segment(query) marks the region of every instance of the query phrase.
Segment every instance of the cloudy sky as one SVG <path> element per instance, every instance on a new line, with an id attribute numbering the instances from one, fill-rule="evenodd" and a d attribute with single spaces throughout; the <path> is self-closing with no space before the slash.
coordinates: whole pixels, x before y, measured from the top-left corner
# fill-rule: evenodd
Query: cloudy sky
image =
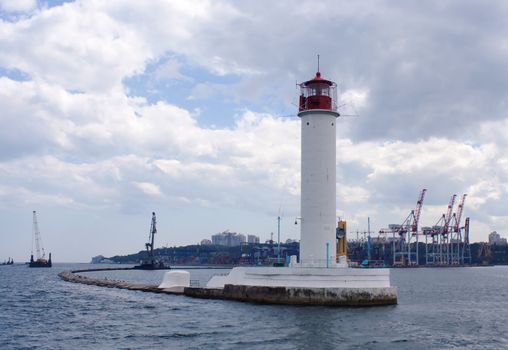
<path id="1" fill-rule="evenodd" d="M 299 120 L 295 115 L 298 92 L 294 83 L 310 79 L 316 71 L 316 55 L 321 54 L 321 74 L 339 84 L 340 112 L 346 116 L 337 121 L 337 215 L 348 220 L 350 231 L 366 230 L 368 216 L 375 231 L 392 223 L 400 223 L 414 206 L 420 189 L 428 188 L 421 224 L 432 225 L 441 217 L 452 194 L 468 193 L 464 215 L 472 218 L 472 241 L 485 241 L 490 230 L 508 234 L 508 27 L 508 3 L 504 1 L 298 1 L 118 1 L 66 1 L 0 0 L 0 262 L 10 256 L 19 262 L 30 258 L 33 210 L 37 210 L 44 244 L 58 262 L 87 261 L 94 255 L 126 254 L 142 249 L 148 237 L 151 211 L 157 212 L 159 224 L 158 244 L 168 246 L 191 244 L 227 229 L 268 239 L 277 229 L 277 213 L 282 212 L 282 239 L 299 238 L 299 227 L 293 224 L 299 214 L 300 152 Z"/>

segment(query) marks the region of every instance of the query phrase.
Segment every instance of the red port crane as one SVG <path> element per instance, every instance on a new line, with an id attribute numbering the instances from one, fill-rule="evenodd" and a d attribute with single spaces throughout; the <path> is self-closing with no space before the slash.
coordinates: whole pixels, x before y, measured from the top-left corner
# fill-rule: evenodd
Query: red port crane
<path id="1" fill-rule="evenodd" d="M 395 246 L 394 249 L 394 263 L 395 261 L 395 255 L 399 254 L 402 257 L 406 256 L 408 265 L 412 264 L 411 254 L 412 256 L 411 247 L 411 238 L 416 236 L 415 249 L 416 251 L 414 253 L 415 257 L 414 262 L 419 266 L 418 249 L 418 226 L 423 204 L 423 202 L 427 189 L 422 189 L 418 197 L 415 209 L 411 211 L 402 224 L 394 230 L 399 234 L 400 238 L 400 253 L 395 253 Z"/>

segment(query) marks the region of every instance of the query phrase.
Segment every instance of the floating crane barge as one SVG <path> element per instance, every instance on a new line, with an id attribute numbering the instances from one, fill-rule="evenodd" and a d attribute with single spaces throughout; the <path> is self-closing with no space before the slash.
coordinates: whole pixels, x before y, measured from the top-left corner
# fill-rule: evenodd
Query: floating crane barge
<path id="1" fill-rule="evenodd" d="M 48 260 L 45 257 L 45 251 L 42 242 L 42 240 L 38 226 L 37 216 L 36 211 L 33 211 L 33 233 L 32 250 L 29 265 L 29 267 L 34 268 L 40 268 L 44 267 L 48 268 L 52 267 L 51 254 L 50 252 Z M 33 245 L 35 241 L 36 253 L 34 260 Z"/>
<path id="2" fill-rule="evenodd" d="M 152 217 L 149 236 L 149 242 L 145 244 L 146 249 L 147 253 L 147 258 L 141 261 L 140 265 L 135 266 L 134 269 L 151 270 L 155 270 L 170 269 L 170 266 L 162 261 L 163 260 L 159 260 L 155 257 L 154 250 L 154 238 L 157 231 L 156 224 L 157 224 L 155 212 L 152 212 Z"/>

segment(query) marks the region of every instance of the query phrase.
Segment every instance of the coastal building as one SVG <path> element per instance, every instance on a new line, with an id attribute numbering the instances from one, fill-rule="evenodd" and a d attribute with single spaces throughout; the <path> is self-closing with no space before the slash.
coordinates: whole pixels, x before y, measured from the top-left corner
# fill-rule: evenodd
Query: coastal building
<path id="1" fill-rule="evenodd" d="M 248 235 L 247 238 L 247 243 L 250 244 L 259 244 L 260 242 L 260 238 L 258 236 L 252 235 Z"/>
<path id="2" fill-rule="evenodd" d="M 237 232 L 229 232 L 227 229 L 226 231 L 212 235 L 212 244 L 216 245 L 231 246 L 238 246 L 245 243 L 246 239 L 245 235 L 236 233 Z"/>
<path id="3" fill-rule="evenodd" d="M 100 255 L 92 257 L 91 262 L 91 264 L 98 264 L 102 262 L 105 258 L 103 255 Z"/>
<path id="4" fill-rule="evenodd" d="M 507 240 L 506 238 L 502 238 L 496 231 L 494 231 L 489 234 L 489 245 L 507 245 Z"/>
<path id="5" fill-rule="evenodd" d="M 212 245 L 212 241 L 208 239 L 204 239 L 202 240 L 201 240 L 200 244 L 203 245 Z"/>
<path id="6" fill-rule="evenodd" d="M 116 262 L 107 258 L 102 255 L 97 255 L 99 256 L 92 257 L 91 262 L 91 264 L 111 264 Z"/>

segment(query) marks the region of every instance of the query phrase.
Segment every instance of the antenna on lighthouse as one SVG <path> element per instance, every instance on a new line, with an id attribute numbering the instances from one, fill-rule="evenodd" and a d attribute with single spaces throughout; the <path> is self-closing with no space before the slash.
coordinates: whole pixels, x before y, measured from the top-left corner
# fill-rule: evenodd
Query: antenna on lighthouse
<path id="1" fill-rule="evenodd" d="M 317 54 L 317 64 L 318 62 L 317 68 L 317 72 L 320 72 L 320 56 L 321 55 Z"/>

